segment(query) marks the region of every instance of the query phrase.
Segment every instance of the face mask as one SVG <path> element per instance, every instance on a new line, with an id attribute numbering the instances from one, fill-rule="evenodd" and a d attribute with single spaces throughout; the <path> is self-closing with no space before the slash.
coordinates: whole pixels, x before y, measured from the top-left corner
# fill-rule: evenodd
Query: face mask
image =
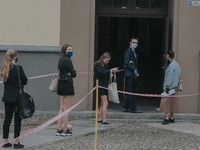
<path id="1" fill-rule="evenodd" d="M 132 42 L 131 46 L 134 50 L 138 45 L 133 43 Z"/>
<path id="2" fill-rule="evenodd" d="M 18 56 L 15 61 L 17 64 L 18 58 Z"/>
<path id="3" fill-rule="evenodd" d="M 109 62 L 110 61 L 104 60 L 103 59 L 104 64 L 108 64 Z"/>
<path id="4" fill-rule="evenodd" d="M 70 57 L 73 55 L 73 51 L 69 51 L 68 53 L 67 51 L 67 56 Z"/>
<path id="5" fill-rule="evenodd" d="M 166 55 L 166 59 L 169 60 L 167 56 Z"/>

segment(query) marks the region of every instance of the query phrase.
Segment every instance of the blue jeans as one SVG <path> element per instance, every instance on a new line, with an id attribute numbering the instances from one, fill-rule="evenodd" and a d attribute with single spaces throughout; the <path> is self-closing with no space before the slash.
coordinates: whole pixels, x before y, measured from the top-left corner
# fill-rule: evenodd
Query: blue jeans
<path id="1" fill-rule="evenodd" d="M 135 102 L 135 96 L 133 95 L 125 94 L 125 96 L 123 104 L 123 108 L 125 109 L 129 109 L 130 107 L 130 110 L 135 110 L 136 109 Z M 133 93 L 134 82 L 134 78 L 130 77 L 126 77 L 127 87 L 126 88 L 126 92 L 130 92 Z"/>

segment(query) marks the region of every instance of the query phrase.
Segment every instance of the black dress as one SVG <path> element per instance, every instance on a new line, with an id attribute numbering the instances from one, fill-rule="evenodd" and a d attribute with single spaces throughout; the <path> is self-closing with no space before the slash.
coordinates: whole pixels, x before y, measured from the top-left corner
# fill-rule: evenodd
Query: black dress
<path id="1" fill-rule="evenodd" d="M 110 75 L 110 71 L 106 65 L 102 66 L 100 62 L 97 62 L 94 66 L 94 79 L 95 81 L 94 82 L 96 86 L 96 81 L 98 78 L 99 82 L 99 86 L 105 87 L 108 88 Z M 106 89 L 99 88 L 99 95 L 108 95 L 108 90 Z"/>
<path id="2" fill-rule="evenodd" d="M 72 62 L 70 58 L 64 55 L 65 56 L 62 56 L 59 62 L 58 67 L 60 72 L 59 74 L 58 87 L 57 94 L 60 95 L 66 96 L 69 95 L 75 95 L 73 83 L 73 79 L 71 79 L 76 77 L 76 71 L 74 70 Z M 67 75 L 69 72 L 71 75 L 72 76 Z"/>

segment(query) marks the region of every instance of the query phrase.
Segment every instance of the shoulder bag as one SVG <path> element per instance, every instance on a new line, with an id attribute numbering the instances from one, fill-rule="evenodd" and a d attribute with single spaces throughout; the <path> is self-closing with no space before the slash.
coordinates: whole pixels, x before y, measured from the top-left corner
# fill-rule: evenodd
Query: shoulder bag
<path id="1" fill-rule="evenodd" d="M 54 75 L 52 79 L 51 83 L 48 89 L 52 92 L 57 92 L 58 86 L 58 75 Z"/>
<path id="2" fill-rule="evenodd" d="M 117 90 L 117 84 L 116 75 L 116 71 L 114 74 L 114 78 L 112 82 L 112 73 L 111 71 L 110 78 L 110 79 L 108 87 L 108 97 L 109 101 L 119 104 L 120 103 Z"/>
<path id="3" fill-rule="evenodd" d="M 19 90 L 20 90 L 17 102 L 17 105 L 16 110 L 21 118 L 22 119 L 24 119 L 32 117 L 34 112 L 35 112 L 35 107 L 33 99 L 28 93 L 24 92 L 24 90 L 22 89 L 20 77 L 19 67 L 17 66 L 18 75 L 19 85 Z"/>

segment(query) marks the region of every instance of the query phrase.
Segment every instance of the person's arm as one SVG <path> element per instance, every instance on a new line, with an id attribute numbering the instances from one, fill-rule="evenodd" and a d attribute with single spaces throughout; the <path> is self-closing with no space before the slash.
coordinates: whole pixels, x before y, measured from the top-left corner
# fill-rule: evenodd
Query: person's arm
<path id="1" fill-rule="evenodd" d="M 66 59 L 64 63 L 65 63 L 65 66 L 67 70 L 68 70 L 71 75 L 71 77 L 75 78 L 77 74 L 73 67 L 72 62 L 70 60 Z"/>
<path id="2" fill-rule="evenodd" d="M 129 69 L 133 72 L 135 71 L 136 67 L 136 65 L 133 60 L 130 59 L 131 54 L 132 55 L 131 51 L 132 52 L 131 50 L 126 50 L 124 56 L 124 63 L 125 67 Z"/>
<path id="3" fill-rule="evenodd" d="M 27 77 L 26 76 L 22 67 L 23 66 L 19 66 L 20 76 L 20 78 L 22 85 L 26 85 L 28 81 Z"/>
<path id="4" fill-rule="evenodd" d="M 165 89 L 170 86 L 172 82 L 173 73 L 173 69 L 172 66 L 169 66 L 169 67 L 166 71 L 164 83 L 163 88 L 163 90 L 167 90 Z"/>
<path id="5" fill-rule="evenodd" d="M 100 76 L 110 76 L 110 70 L 108 70 L 102 67 L 102 65 L 100 63 L 96 63 L 96 69 Z"/>

